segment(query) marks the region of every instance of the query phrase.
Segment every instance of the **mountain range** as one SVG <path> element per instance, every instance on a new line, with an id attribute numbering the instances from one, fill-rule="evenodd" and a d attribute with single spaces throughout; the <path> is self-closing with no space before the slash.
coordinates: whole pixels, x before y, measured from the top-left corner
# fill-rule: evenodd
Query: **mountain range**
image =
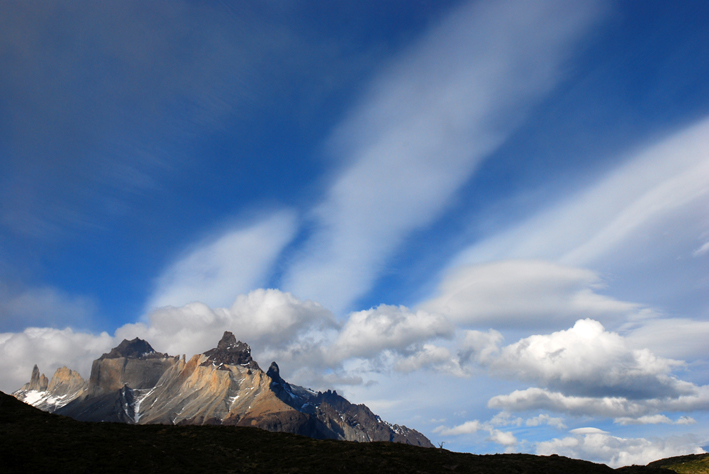
<path id="1" fill-rule="evenodd" d="M 152 474 L 247 473 L 290 473 L 329 474 L 334 472 L 355 474 L 375 472 L 379 474 L 415 473 L 442 474 L 446 473 L 495 474 L 704 474 L 709 466 L 709 454 L 683 456 L 656 461 L 646 466 L 629 466 L 613 469 L 605 465 L 553 455 L 541 456 L 526 454 L 497 454 L 479 455 L 386 442 L 363 443 L 331 440 L 319 440 L 287 433 L 271 432 L 251 427 L 202 425 L 173 425 L 79 422 L 70 418 L 41 411 L 0 392 L 0 470 L 3 474 L 26 473 L 82 473 L 123 474 L 148 472 Z"/>
<path id="2" fill-rule="evenodd" d="M 281 376 L 278 365 L 274 361 L 266 372 L 252 359 L 250 347 L 226 331 L 216 347 L 189 359 L 156 352 L 148 342 L 140 339 L 124 340 L 116 347 L 93 362 L 89 381 L 84 380 L 78 372 L 64 367 L 58 369 L 49 381 L 35 364 L 29 382 L 12 394 L 18 399 L 41 410 L 66 416 L 82 421 L 174 425 L 229 425 L 257 427 L 270 431 L 294 433 L 314 438 L 365 442 L 386 441 L 433 448 L 432 443 L 418 431 L 384 421 L 363 404 L 353 404 L 334 391 L 318 392 L 286 382 Z"/>

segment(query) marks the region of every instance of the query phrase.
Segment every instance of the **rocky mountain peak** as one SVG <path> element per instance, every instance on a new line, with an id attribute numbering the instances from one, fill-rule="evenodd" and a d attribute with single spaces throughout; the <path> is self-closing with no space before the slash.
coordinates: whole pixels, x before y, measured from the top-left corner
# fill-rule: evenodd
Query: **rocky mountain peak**
<path id="1" fill-rule="evenodd" d="M 40 373 L 37 365 L 35 364 L 32 372 L 30 382 L 28 388 L 29 390 L 44 391 L 47 389 L 49 381 L 45 375 Z"/>
<path id="2" fill-rule="evenodd" d="M 417 431 L 385 422 L 364 405 L 354 405 L 334 391 L 318 392 L 285 381 L 275 361 L 265 374 L 251 357 L 251 348 L 227 331 L 213 349 L 191 358 L 189 362 L 155 352 L 147 342 L 140 339 L 126 340 L 93 363 L 88 383 L 76 372 L 64 367 L 57 370 L 48 386 L 46 379 L 35 366 L 30 381 L 14 393 L 15 397 L 44 410 L 86 421 L 118 422 L 136 424 L 180 424 L 199 425 L 212 424 L 253 426 L 275 431 L 282 431 L 324 439 L 338 439 L 363 442 L 376 441 L 397 442 L 432 447 L 432 443 Z"/>
<path id="3" fill-rule="evenodd" d="M 43 410 L 53 412 L 69 403 L 84 393 L 87 385 L 78 373 L 67 368 L 63 367 L 57 370 L 49 383 L 46 376 L 40 373 L 37 365 L 34 365 L 30 381 L 20 389 L 13 393 L 16 398 Z"/>
<path id="4" fill-rule="evenodd" d="M 88 383 L 81 377 L 79 373 L 64 366 L 58 369 L 53 376 L 47 390 L 54 392 L 60 391 L 64 393 L 71 392 L 75 392 L 83 389 Z"/>
<path id="5" fill-rule="evenodd" d="M 125 339 L 116 347 L 109 352 L 102 355 L 98 360 L 122 358 L 141 358 L 150 355 L 163 355 L 156 352 L 148 342 L 137 337 L 129 341 Z"/>
<path id="6" fill-rule="evenodd" d="M 258 364 L 252 359 L 250 346 L 247 344 L 237 340 L 233 333 L 226 330 L 216 348 L 210 350 L 204 353 L 209 359 L 200 365 L 206 366 L 211 364 L 226 370 L 225 365 L 238 365 L 245 366 L 251 369 L 259 369 Z"/>
<path id="7" fill-rule="evenodd" d="M 233 333 L 229 331 L 225 331 L 220 341 L 218 342 L 217 349 L 224 350 L 229 350 L 235 348 L 237 343 L 244 344 L 237 340 Z"/>
<path id="8" fill-rule="evenodd" d="M 280 375 L 280 371 L 279 367 L 275 361 L 273 362 L 272 362 L 267 372 L 267 374 L 274 382 L 279 383 L 283 383 L 283 380 Z"/>

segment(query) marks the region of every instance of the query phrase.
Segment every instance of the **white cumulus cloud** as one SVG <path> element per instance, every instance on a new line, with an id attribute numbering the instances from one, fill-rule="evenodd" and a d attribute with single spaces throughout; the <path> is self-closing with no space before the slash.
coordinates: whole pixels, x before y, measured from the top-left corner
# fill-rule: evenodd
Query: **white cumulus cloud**
<path id="1" fill-rule="evenodd" d="M 467 376 L 468 374 L 458 363 L 452 354 L 449 349 L 431 344 L 423 344 L 423 346 L 415 353 L 395 363 L 394 368 L 399 371 L 404 372 L 411 372 L 425 368 L 432 368 L 435 370 L 459 376 Z"/>
<path id="2" fill-rule="evenodd" d="M 704 453 L 704 451 L 698 444 L 698 440 L 690 435 L 674 437 L 649 439 L 641 438 L 624 438 L 616 437 L 604 431 L 593 428 L 571 430 L 569 437 L 536 443 L 536 453 L 542 455 L 557 454 L 574 458 L 584 459 L 607 464 L 614 468 L 636 464 L 641 465 L 660 459 L 679 455 Z"/>
<path id="3" fill-rule="evenodd" d="M 17 390 L 25 383 L 29 382 L 33 366 L 37 364 L 41 372 L 51 379 L 56 369 L 65 366 L 78 371 L 84 378 L 88 379 L 92 361 L 115 346 L 117 340 L 104 332 L 98 335 L 73 331 L 68 328 L 62 330 L 50 328 L 28 328 L 18 333 L 0 333 L 0 373 L 4 374 L 0 380 L 0 390 L 7 393 Z"/>
<path id="4" fill-rule="evenodd" d="M 484 431 L 488 433 L 487 440 L 506 447 L 511 447 L 517 444 L 518 440 L 513 433 L 499 430 L 494 427 L 492 423 L 488 422 L 481 422 L 477 420 L 471 420 L 450 428 L 443 426 L 439 426 L 432 431 L 443 436 L 457 436 L 471 434 L 475 433 L 479 431 Z"/>
<path id="5" fill-rule="evenodd" d="M 558 429 L 562 429 L 567 428 L 563 421 L 563 418 L 557 417 L 552 417 L 546 414 L 541 414 L 535 417 L 530 418 L 525 421 L 525 426 L 538 426 L 546 424 L 547 425 L 552 426 Z"/>
<path id="6" fill-rule="evenodd" d="M 472 421 L 467 421 L 460 425 L 455 426 L 451 428 L 448 428 L 444 426 L 440 426 L 434 429 L 433 431 L 442 435 L 447 436 L 452 435 L 456 435 L 469 434 L 477 432 L 485 428 L 485 424 L 477 420 L 470 420 Z"/>
<path id="7" fill-rule="evenodd" d="M 413 311 L 403 306 L 380 305 L 376 308 L 352 313 L 349 316 L 333 346 L 332 355 L 337 360 L 342 360 L 353 357 L 372 358 L 383 351 L 387 350 L 392 351 L 405 352 L 409 346 L 440 337 L 449 338 L 453 336 L 454 327 L 442 316 L 421 311 Z M 431 349 L 433 357 L 435 352 Z"/>
<path id="8" fill-rule="evenodd" d="M 322 371 L 327 365 L 322 346 L 332 344 L 339 327 L 331 312 L 311 301 L 303 301 L 290 294 L 271 289 L 259 289 L 238 297 L 229 308 L 212 308 L 202 303 L 191 303 L 178 307 L 168 306 L 157 309 L 148 315 L 145 322 L 127 324 L 118 328 L 113 337 L 104 332 L 98 335 L 74 331 L 70 329 L 29 328 L 19 333 L 0 333 L 0 370 L 3 374 L 0 390 L 12 392 L 28 381 L 34 363 L 50 378 L 57 367 L 65 365 L 78 371 L 83 377 L 88 378 L 92 361 L 115 346 L 123 339 L 141 338 L 148 341 L 156 350 L 173 355 L 185 354 L 189 356 L 206 351 L 216 346 L 224 331 L 231 331 L 238 338 L 252 346 L 255 359 L 265 365 L 276 359 L 288 370 L 294 372 L 299 369 Z"/>
<path id="9" fill-rule="evenodd" d="M 491 370 L 526 381 L 557 389 L 565 393 L 584 396 L 620 396 L 633 399 L 640 398 L 675 397 L 693 392 L 694 386 L 670 376 L 672 369 L 683 364 L 679 361 L 657 357 L 648 350 L 630 349 L 623 337 L 615 333 L 605 331 L 604 327 L 597 321 L 587 319 L 577 321 L 572 328 L 547 335 L 534 335 L 502 348 L 499 355 L 490 364 Z"/>
<path id="10" fill-rule="evenodd" d="M 510 432 L 506 432 L 499 430 L 495 429 L 491 431 L 489 436 L 487 439 L 493 442 L 504 446 L 509 447 L 516 445 L 518 441 L 516 437 Z"/>
<path id="11" fill-rule="evenodd" d="M 315 337 L 337 327 L 333 314 L 313 301 L 303 301 L 290 294 L 273 289 L 259 289 L 237 297 L 229 308 L 213 308 L 201 303 L 190 303 L 184 306 L 159 308 L 149 315 L 147 322 L 124 325 L 116 331 L 117 338 L 128 338 L 139 337 L 149 341 L 158 350 L 172 354 L 185 353 L 189 355 L 203 352 L 214 347 L 224 331 L 232 331 L 237 338 L 251 345 L 255 354 L 260 354 L 261 358 L 283 356 L 298 347 L 309 346 L 309 357 L 315 357 L 313 353 L 321 353 L 314 343 L 308 344 L 309 338 Z M 262 364 L 269 362 L 261 359 Z"/>

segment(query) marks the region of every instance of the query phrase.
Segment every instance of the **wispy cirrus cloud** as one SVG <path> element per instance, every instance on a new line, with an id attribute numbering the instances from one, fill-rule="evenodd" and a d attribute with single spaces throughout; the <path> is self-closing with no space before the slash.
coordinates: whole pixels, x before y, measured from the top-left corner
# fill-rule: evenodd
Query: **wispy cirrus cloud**
<path id="1" fill-rule="evenodd" d="M 340 313 L 366 293 L 392 253 L 411 231 L 427 226 L 439 215 L 459 188 L 491 152 L 497 148 L 522 120 L 525 113 L 557 84 L 578 40 L 602 17 L 605 10 L 603 2 L 587 2 L 573 7 L 563 2 L 552 0 L 541 2 L 470 3 L 458 8 L 374 80 L 359 106 L 335 131 L 330 144 L 330 153 L 344 163 L 342 171 L 336 175 L 323 201 L 312 213 L 314 232 L 284 277 L 284 287 L 295 294 L 314 299 Z"/>
<path id="2" fill-rule="evenodd" d="M 629 418 L 638 419 L 644 416 L 657 414 L 659 412 L 680 412 L 703 411 L 709 410 L 709 386 L 695 387 L 693 393 L 673 398 L 655 398 L 640 400 L 634 400 L 623 397 L 591 397 L 567 395 L 563 393 L 536 387 L 515 391 L 509 394 L 496 396 L 490 399 L 488 403 L 488 407 L 502 410 L 520 412 L 524 411 L 547 410 L 556 413 L 565 413 L 573 415 L 612 418 Z"/>
<path id="3" fill-rule="evenodd" d="M 572 267 L 590 269 L 615 278 L 614 293 L 638 294 L 660 306 L 672 295 L 682 294 L 689 316 L 700 316 L 707 304 L 706 255 L 700 252 L 709 228 L 709 138 L 709 120 L 704 119 L 640 149 L 619 157 L 620 165 L 575 195 L 560 198 L 555 204 L 504 231 L 490 236 L 473 244 L 454 258 L 444 276 L 462 266 L 503 260 L 536 259 Z M 661 277 L 668 274 L 675 275 L 669 279 Z"/>
<path id="4" fill-rule="evenodd" d="M 683 416 L 674 421 L 662 414 L 656 414 L 654 415 L 647 415 L 636 418 L 624 417 L 616 418 L 613 422 L 622 425 L 637 425 L 660 424 L 668 424 L 687 425 L 696 423 L 696 420 L 687 416 Z"/>
<path id="5" fill-rule="evenodd" d="M 709 321 L 705 321 L 687 318 L 676 317 L 674 318 L 653 318 L 636 322 L 629 322 L 625 331 L 628 344 L 636 348 L 642 348 L 651 347 L 655 353 L 664 357 L 677 358 L 690 361 L 702 359 L 706 350 L 706 340 L 705 335 L 709 333 Z"/>
<path id="6" fill-rule="evenodd" d="M 333 37 L 321 42 L 274 18 L 270 8 L 242 8 L 237 12 L 227 4 L 196 5 L 183 0 L 147 6 L 136 0 L 94 2 L 83 0 L 68 2 L 48 0 L 39 7 L 31 2 L 5 2 L 0 5 L 0 41 L 4 53 L 0 59 L 0 97 L 6 119 L 0 131 L 4 157 L 0 164 L 0 226 L 20 235 L 43 239 L 79 229 L 90 229 L 109 224 L 114 216 L 136 211 L 135 202 L 147 195 L 160 198 L 177 176 L 215 167 L 219 158 L 203 152 L 195 157 L 190 143 L 197 136 L 219 132 L 229 120 L 240 119 L 280 102 L 281 95 L 293 95 L 294 84 L 308 83 L 303 92 L 309 99 L 325 94 L 348 71 L 357 70 L 358 58 L 334 56 L 337 45 Z M 318 74 L 323 68 L 327 61 L 328 86 Z M 156 211 L 151 219 L 165 218 Z M 294 7 L 293 16 L 303 15 Z"/>
<path id="7" fill-rule="evenodd" d="M 157 280 L 156 287 L 147 305 L 147 311 L 164 306 L 179 306 L 192 302 L 200 302 L 215 307 L 229 306 L 236 296 L 266 285 L 274 263 L 283 249 L 295 235 L 297 219 L 294 213 L 286 211 L 277 211 L 266 215 L 257 220 L 240 223 L 194 245 L 162 272 Z"/>

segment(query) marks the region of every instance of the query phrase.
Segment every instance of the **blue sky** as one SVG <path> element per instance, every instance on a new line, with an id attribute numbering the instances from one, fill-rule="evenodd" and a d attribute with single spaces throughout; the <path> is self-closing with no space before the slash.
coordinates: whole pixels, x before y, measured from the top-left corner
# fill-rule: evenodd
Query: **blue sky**
<path id="1" fill-rule="evenodd" d="M 512 451 L 561 454 L 619 465 L 646 462 L 708 446 L 709 368 L 705 339 L 709 328 L 709 18 L 706 2 L 391 1 L 383 2 L 155 2 L 147 6 L 140 2 L 4 2 L 0 15 L 0 390 L 13 391 L 27 380 L 34 362 L 48 375 L 65 364 L 88 376 L 91 360 L 126 338 L 143 337 L 161 352 L 194 354 L 212 348 L 225 329 L 251 345 L 261 365 L 277 359 L 287 380 L 318 389 L 333 388 L 391 421 L 414 427 L 450 449 L 480 453 Z"/>

